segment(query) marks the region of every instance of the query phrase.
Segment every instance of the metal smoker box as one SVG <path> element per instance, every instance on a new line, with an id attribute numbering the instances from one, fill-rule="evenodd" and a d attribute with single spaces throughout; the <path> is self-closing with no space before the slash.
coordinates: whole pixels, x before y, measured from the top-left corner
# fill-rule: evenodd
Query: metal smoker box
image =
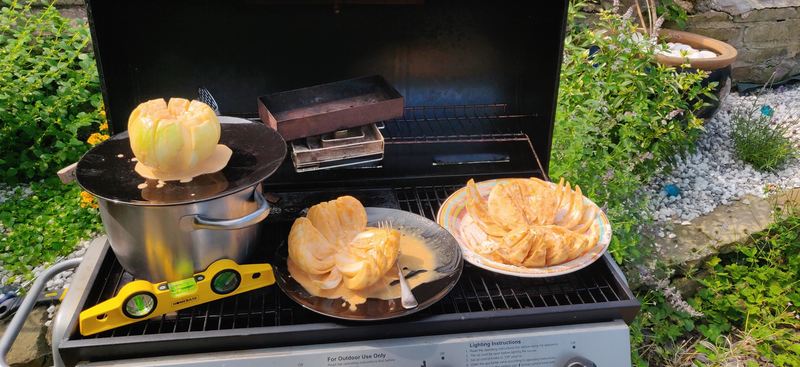
<path id="1" fill-rule="evenodd" d="M 370 76 L 345 80 L 262 96 L 258 97 L 258 111 L 262 122 L 277 130 L 287 141 L 365 125 L 402 116 L 403 112 L 403 97 L 380 75 Z"/>

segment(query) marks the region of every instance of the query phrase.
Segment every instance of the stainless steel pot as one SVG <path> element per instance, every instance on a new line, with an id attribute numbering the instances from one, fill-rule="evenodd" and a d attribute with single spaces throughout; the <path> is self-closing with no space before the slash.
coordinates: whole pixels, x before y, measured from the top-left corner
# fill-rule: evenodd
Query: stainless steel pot
<path id="1" fill-rule="evenodd" d="M 153 282 L 174 281 L 191 277 L 195 273 L 203 271 L 214 261 L 227 258 L 242 264 L 247 262 L 259 243 L 259 223 L 267 217 L 270 207 L 261 194 L 261 182 L 274 172 L 284 160 L 287 146 L 278 133 L 261 123 L 222 123 L 221 143 L 231 148 L 233 153 L 226 167 L 217 173 L 199 176 L 188 182 L 158 182 L 150 179 L 142 185 L 144 179 L 135 172 L 134 167 L 137 163 L 132 154 L 127 133 L 119 134 L 92 148 L 78 163 L 76 170 L 77 181 L 86 190 L 98 198 L 101 217 L 113 251 L 122 266 L 136 278 Z M 251 259 L 261 262 L 265 259 Z"/>
<path id="2" fill-rule="evenodd" d="M 139 206 L 99 199 L 100 212 L 112 249 L 121 265 L 136 278 L 153 282 L 181 280 L 190 277 L 195 273 L 203 271 L 214 261 L 225 258 L 233 260 L 241 264 L 246 262 L 253 247 L 258 244 L 259 228 L 257 224 L 268 216 L 270 207 L 261 193 L 261 184 L 216 199 L 188 204 L 165 206 Z"/>

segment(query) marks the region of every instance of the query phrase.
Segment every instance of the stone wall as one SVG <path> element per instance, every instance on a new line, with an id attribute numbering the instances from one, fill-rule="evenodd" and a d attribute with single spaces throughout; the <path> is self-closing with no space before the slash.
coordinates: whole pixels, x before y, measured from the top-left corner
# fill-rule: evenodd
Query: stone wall
<path id="1" fill-rule="evenodd" d="M 695 14 L 690 16 L 687 31 L 709 36 L 729 43 L 739 51 L 738 59 L 733 65 L 733 80 L 740 82 L 748 82 L 765 83 L 775 71 L 775 80 L 779 81 L 800 73 L 800 0 L 700 0 L 695 6 Z"/>
<path id="2" fill-rule="evenodd" d="M 70 18 L 79 18 L 86 19 L 85 3 L 84 0 L 56 0 L 55 4 L 58 9 L 63 16 Z"/>

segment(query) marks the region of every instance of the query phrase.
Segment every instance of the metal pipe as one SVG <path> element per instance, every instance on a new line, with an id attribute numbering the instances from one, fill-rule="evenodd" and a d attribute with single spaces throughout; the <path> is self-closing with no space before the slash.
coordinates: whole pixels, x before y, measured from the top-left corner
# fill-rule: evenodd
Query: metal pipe
<path id="1" fill-rule="evenodd" d="M 0 367 L 9 367 L 6 357 L 36 302 L 37 297 L 44 289 L 48 280 L 49 280 L 57 274 L 69 269 L 77 267 L 83 258 L 74 258 L 57 263 L 46 270 L 38 277 L 31 288 L 28 292 L 18 310 L 0 339 Z"/>

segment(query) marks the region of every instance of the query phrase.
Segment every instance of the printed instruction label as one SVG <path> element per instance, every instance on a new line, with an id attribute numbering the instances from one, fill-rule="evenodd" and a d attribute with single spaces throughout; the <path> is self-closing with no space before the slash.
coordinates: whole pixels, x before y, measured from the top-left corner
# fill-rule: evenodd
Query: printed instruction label
<path id="1" fill-rule="evenodd" d="M 519 339 L 510 339 L 506 340 L 497 340 L 482 342 L 470 342 L 466 352 L 466 366 L 471 367 L 528 367 L 551 366 L 555 363 L 557 350 L 559 343 L 528 343 Z"/>
<path id="2" fill-rule="evenodd" d="M 360 353 L 354 354 L 332 355 L 326 356 L 326 367 L 353 366 L 372 366 L 384 364 L 390 365 L 397 360 L 382 352 L 376 352 L 374 353 Z"/>

